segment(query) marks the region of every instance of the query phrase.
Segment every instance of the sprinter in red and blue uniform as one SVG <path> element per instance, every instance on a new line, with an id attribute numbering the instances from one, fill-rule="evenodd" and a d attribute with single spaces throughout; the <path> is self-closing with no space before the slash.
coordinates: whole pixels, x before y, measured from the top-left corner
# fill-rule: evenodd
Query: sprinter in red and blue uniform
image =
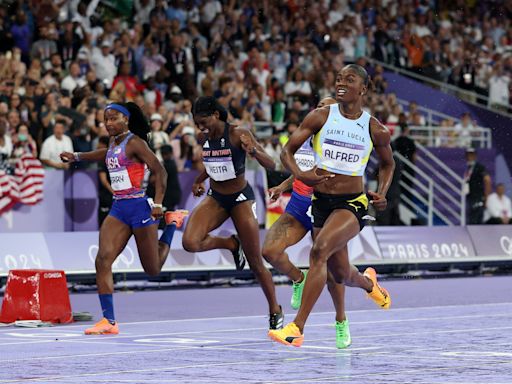
<path id="1" fill-rule="evenodd" d="M 147 135 L 150 131 L 148 123 L 141 109 L 134 103 L 121 104 L 114 103 L 106 106 L 104 115 L 105 125 L 110 137 L 109 148 L 84 153 L 61 153 L 62 161 L 105 161 L 109 172 L 114 201 L 109 214 L 101 226 L 99 238 L 99 247 L 95 262 L 96 270 L 96 279 L 103 315 L 103 319 L 92 327 L 85 330 L 85 334 L 119 334 L 119 329 L 114 314 L 112 265 L 127 244 L 130 237 L 134 234 L 141 263 L 146 273 L 153 276 L 159 273 L 167 258 L 175 229 L 181 226 L 187 211 L 166 212 L 165 219 L 167 226 L 158 240 L 158 222 L 164 217 L 162 202 L 166 187 L 167 173 L 147 144 Z M 146 196 L 143 186 L 146 171 L 151 171 L 155 178 L 155 197 L 154 202 Z"/>

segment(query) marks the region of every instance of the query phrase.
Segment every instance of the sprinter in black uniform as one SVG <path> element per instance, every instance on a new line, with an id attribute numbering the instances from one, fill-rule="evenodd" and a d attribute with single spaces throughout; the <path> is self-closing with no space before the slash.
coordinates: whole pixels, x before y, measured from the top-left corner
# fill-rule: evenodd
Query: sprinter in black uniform
<path id="1" fill-rule="evenodd" d="M 214 97 L 200 97 L 195 101 L 193 109 L 194 121 L 203 134 L 203 162 L 205 169 L 195 180 L 192 191 L 195 196 L 200 196 L 205 193 L 204 181 L 210 177 L 210 188 L 205 199 L 194 209 L 188 221 L 183 237 L 183 248 L 190 252 L 199 252 L 215 249 L 229 249 L 233 254 L 237 270 L 243 269 L 246 258 L 251 269 L 260 283 L 268 302 L 270 316 L 269 329 L 280 329 L 283 325 L 284 316 L 281 308 L 277 302 L 271 274 L 264 265 L 260 250 L 259 227 L 256 215 L 256 204 L 253 190 L 244 177 L 246 152 L 266 168 L 274 170 L 275 164 L 272 158 L 266 154 L 263 148 L 255 139 L 250 131 L 227 123 L 227 112 Z M 226 221 L 230 216 L 238 234 L 226 238 L 208 234 Z"/>

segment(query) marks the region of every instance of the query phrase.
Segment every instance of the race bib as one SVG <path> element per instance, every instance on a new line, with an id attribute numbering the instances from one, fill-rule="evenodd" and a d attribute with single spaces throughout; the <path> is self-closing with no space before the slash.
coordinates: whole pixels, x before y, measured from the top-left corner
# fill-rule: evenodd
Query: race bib
<path id="1" fill-rule="evenodd" d="M 315 159 L 313 153 L 309 151 L 304 151 L 299 149 L 295 155 L 294 156 L 296 163 L 300 170 L 304 172 L 310 170 L 314 167 L 315 163 Z"/>
<path id="2" fill-rule="evenodd" d="M 209 177 L 215 181 L 221 181 L 230 180 L 236 178 L 236 174 L 231 157 L 216 157 L 214 158 L 204 159 L 204 165 L 207 173 Z"/>
<path id="3" fill-rule="evenodd" d="M 322 147 L 322 165 L 342 171 L 351 172 L 357 172 L 360 170 L 362 157 L 366 146 L 348 143 L 334 140 L 326 139 Z"/>
<path id="4" fill-rule="evenodd" d="M 131 189 L 133 187 L 127 170 L 126 169 L 122 169 L 120 170 L 110 171 L 110 176 L 112 189 L 115 191 L 119 191 Z"/>

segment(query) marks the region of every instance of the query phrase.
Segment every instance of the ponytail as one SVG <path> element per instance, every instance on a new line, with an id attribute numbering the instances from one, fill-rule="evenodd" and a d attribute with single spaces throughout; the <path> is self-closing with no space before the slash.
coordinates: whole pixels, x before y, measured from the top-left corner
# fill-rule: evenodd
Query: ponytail
<path id="1" fill-rule="evenodd" d="M 150 131 L 150 126 L 141 108 L 136 104 L 132 102 L 125 103 L 125 107 L 130 113 L 128 124 L 129 130 L 134 134 L 139 137 L 147 143 L 148 143 L 148 135 Z"/>

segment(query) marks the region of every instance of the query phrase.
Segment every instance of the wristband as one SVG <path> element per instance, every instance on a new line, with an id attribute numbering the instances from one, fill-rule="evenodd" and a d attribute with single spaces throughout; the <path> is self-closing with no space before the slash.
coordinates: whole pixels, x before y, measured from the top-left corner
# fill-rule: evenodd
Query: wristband
<path id="1" fill-rule="evenodd" d="M 75 162 L 79 162 L 80 161 L 80 157 L 81 153 L 79 152 L 74 152 L 73 154 L 74 160 Z"/>
<path id="2" fill-rule="evenodd" d="M 160 204 L 153 203 L 152 206 L 152 208 L 163 208 L 163 206 L 164 205 Z"/>

